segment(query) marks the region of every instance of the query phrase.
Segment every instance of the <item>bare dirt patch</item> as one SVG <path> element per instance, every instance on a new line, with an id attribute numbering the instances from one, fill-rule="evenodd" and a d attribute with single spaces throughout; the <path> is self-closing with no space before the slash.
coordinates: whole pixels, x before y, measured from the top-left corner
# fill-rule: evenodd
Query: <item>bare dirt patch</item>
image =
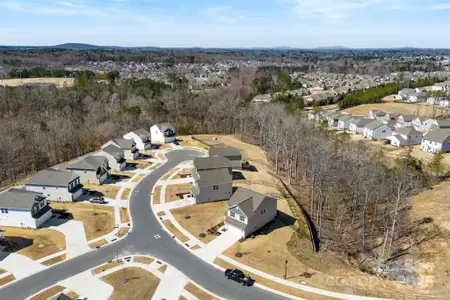
<path id="1" fill-rule="evenodd" d="M 15 280 L 15 278 L 13 274 L 10 274 L 10 275 L 0 278 L 0 287 L 6 284 Z"/>
<path id="2" fill-rule="evenodd" d="M 147 175 L 143 174 L 141 174 L 139 175 L 134 178 L 133 178 L 132 182 L 135 183 L 139 182 Z"/>
<path id="3" fill-rule="evenodd" d="M 129 232 L 130 228 L 128 227 L 121 227 L 118 232 L 119 233 L 114 234 L 119 238 L 124 236 Z"/>
<path id="4" fill-rule="evenodd" d="M 92 274 L 95 275 L 106 271 L 107 270 L 114 268 L 118 266 L 123 265 L 123 261 L 121 260 L 114 260 L 107 263 L 92 270 L 91 271 Z"/>
<path id="5" fill-rule="evenodd" d="M 168 180 L 170 176 L 174 174 L 176 171 L 177 170 L 171 170 L 168 172 L 162 177 L 161 178 L 160 180 Z"/>
<path id="6" fill-rule="evenodd" d="M 61 88 L 65 86 L 70 87 L 74 85 L 74 78 L 24 78 L 20 79 L 8 79 L 0 80 L 0 86 L 5 86 L 14 87 L 21 86 L 27 84 L 53 84 L 57 86 L 55 87 Z"/>
<path id="7" fill-rule="evenodd" d="M 143 160 L 127 160 L 127 163 L 131 163 L 132 164 L 138 169 L 145 169 L 151 165 L 151 163 Z M 147 154 L 145 155 L 152 156 L 152 153 L 150 151 L 150 155 Z"/>
<path id="8" fill-rule="evenodd" d="M 103 184 L 105 185 L 85 184 L 84 189 L 89 191 L 96 192 L 103 195 L 106 199 L 107 198 L 115 199 L 120 189 L 119 187 Z"/>
<path id="9" fill-rule="evenodd" d="M 174 179 L 180 179 L 190 177 L 192 176 L 192 169 L 183 169 L 179 171 L 173 178 Z"/>
<path id="10" fill-rule="evenodd" d="M 176 228 L 170 220 L 166 220 L 162 222 L 166 228 L 168 230 L 178 239 L 183 243 L 184 243 L 190 240 L 180 231 Z"/>
<path id="11" fill-rule="evenodd" d="M 433 107 L 430 105 L 423 103 L 410 103 L 387 102 L 385 103 L 365 104 L 353 107 L 344 110 L 342 111 L 356 116 L 364 116 L 368 117 L 370 110 L 380 110 L 386 112 L 398 112 L 398 113 L 414 115 L 428 117 L 432 117 Z"/>
<path id="12" fill-rule="evenodd" d="M 135 174 L 131 172 L 121 171 L 111 170 L 109 173 L 112 175 L 116 175 L 120 176 L 120 181 L 124 182 L 128 182 Z"/>
<path id="13" fill-rule="evenodd" d="M 164 265 L 159 268 L 158 269 L 160 272 L 165 273 L 166 269 L 167 271 L 168 266 L 166 265 Z"/>
<path id="14" fill-rule="evenodd" d="M 30 300 L 46 300 L 53 296 L 54 296 L 60 293 L 64 290 L 65 290 L 65 287 L 59 285 L 55 285 L 55 286 L 45 290 L 31 298 Z"/>
<path id="15" fill-rule="evenodd" d="M 145 264 L 151 264 L 154 260 L 154 259 L 149 257 L 143 256 L 134 256 L 133 261 L 133 262 Z"/>
<path id="16" fill-rule="evenodd" d="M 131 189 L 128 188 L 126 189 L 122 192 L 121 199 L 122 200 L 129 200 L 130 192 L 131 194 Z"/>
<path id="17" fill-rule="evenodd" d="M 72 291 L 68 291 L 70 292 L 66 293 L 66 297 L 67 296 L 72 299 L 74 300 L 78 299 L 80 295 Z"/>
<path id="18" fill-rule="evenodd" d="M 108 244 L 108 241 L 106 239 L 102 239 L 93 243 L 89 244 L 90 248 L 95 249 L 95 248 L 103 246 Z"/>
<path id="19" fill-rule="evenodd" d="M 87 238 L 88 241 L 110 233 L 114 228 L 114 211 L 113 207 L 81 203 L 74 203 L 52 202 L 51 205 L 54 210 L 58 210 L 63 211 L 73 217 L 73 219 L 83 222 L 84 227 Z"/>
<path id="20" fill-rule="evenodd" d="M 189 193 L 190 190 L 192 186 L 191 182 L 186 184 L 168 185 L 166 188 L 166 197 L 165 202 L 167 203 L 183 199 L 183 195 Z"/>
<path id="21" fill-rule="evenodd" d="M 41 263 L 47 266 L 53 265 L 60 262 L 64 261 L 66 258 L 66 254 L 65 254 L 58 256 L 50 259 L 43 262 Z"/>
<path id="22" fill-rule="evenodd" d="M 194 296 L 199 299 L 206 300 L 217 300 L 219 299 L 215 297 L 210 294 L 204 290 L 191 283 L 189 283 L 183 288 Z"/>
<path id="23" fill-rule="evenodd" d="M 130 222 L 129 214 L 128 213 L 128 209 L 126 208 L 121 207 L 120 210 L 120 215 L 121 223 L 126 223 Z"/>
<path id="24" fill-rule="evenodd" d="M 109 300 L 124 299 L 134 300 L 147 299 L 151 299 L 155 292 L 159 284 L 160 280 L 154 275 L 140 268 L 131 267 L 129 268 L 125 268 L 108 275 L 100 278 L 100 279 L 114 287 L 114 293 L 110 296 Z"/>
<path id="25" fill-rule="evenodd" d="M 206 230 L 224 222 L 224 218 L 228 203 L 227 201 L 222 201 L 220 202 L 206 203 L 183 207 L 171 210 L 171 212 L 177 222 L 190 233 L 205 243 L 209 243 L 216 238 L 216 235 L 208 234 Z M 206 234 L 204 238 L 200 237 L 201 232 L 202 233 Z"/>
<path id="26" fill-rule="evenodd" d="M 153 192 L 152 197 L 153 204 L 160 204 L 161 202 L 161 191 L 162 187 L 160 186 L 156 186 L 158 187 L 155 187 Z"/>
<path id="27" fill-rule="evenodd" d="M 45 229 L 29 229 L 14 227 L 1 227 L 4 231 L 4 235 L 9 247 L 2 251 L 17 253 L 28 257 L 34 260 L 37 260 L 66 249 L 66 242 L 64 234 L 56 230 L 44 228 Z"/>

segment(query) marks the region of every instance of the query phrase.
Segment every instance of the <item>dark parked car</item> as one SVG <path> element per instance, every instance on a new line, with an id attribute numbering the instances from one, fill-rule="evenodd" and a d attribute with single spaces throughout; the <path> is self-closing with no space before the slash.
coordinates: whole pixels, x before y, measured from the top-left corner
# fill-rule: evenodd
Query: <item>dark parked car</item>
<path id="1" fill-rule="evenodd" d="M 385 145 L 391 144 L 391 140 L 387 139 L 384 139 L 383 142 L 384 146 Z"/>
<path id="2" fill-rule="evenodd" d="M 233 280 L 243 285 L 244 286 L 248 286 L 251 279 L 248 275 L 246 275 L 241 271 L 237 269 L 229 269 L 225 270 L 225 278 Z"/>

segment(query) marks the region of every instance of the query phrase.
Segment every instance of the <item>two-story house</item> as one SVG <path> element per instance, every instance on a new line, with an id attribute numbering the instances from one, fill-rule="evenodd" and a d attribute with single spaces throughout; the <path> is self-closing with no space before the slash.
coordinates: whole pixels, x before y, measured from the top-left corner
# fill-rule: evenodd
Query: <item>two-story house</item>
<path id="1" fill-rule="evenodd" d="M 124 139 L 133 140 L 136 144 L 136 148 L 139 150 L 150 150 L 152 146 L 151 145 L 151 133 L 144 129 L 140 128 L 124 135 L 123 136 Z"/>
<path id="2" fill-rule="evenodd" d="M 12 188 L 0 194 L 0 225 L 3 226 L 24 227 L 29 228 L 38 228 L 52 216 L 52 208 L 48 205 L 46 197 L 39 193 L 22 189 Z"/>
<path id="3" fill-rule="evenodd" d="M 124 151 L 120 148 L 114 145 L 108 145 L 92 155 L 95 156 L 102 156 L 107 158 L 109 167 L 112 170 L 121 171 L 126 167 L 126 163 L 124 155 Z"/>
<path id="4" fill-rule="evenodd" d="M 413 115 L 409 115 L 403 114 L 398 117 L 397 122 L 395 125 L 395 127 L 399 128 L 412 127 L 413 125 L 413 120 L 417 118 L 417 117 Z"/>
<path id="5" fill-rule="evenodd" d="M 176 135 L 174 127 L 169 123 L 159 123 L 161 124 L 156 124 L 151 127 L 150 129 L 151 135 L 151 139 L 153 142 L 166 143 L 172 143 L 176 141 Z"/>
<path id="6" fill-rule="evenodd" d="M 109 145 L 113 145 L 123 150 L 124 154 L 124 158 L 127 160 L 134 160 L 138 159 L 139 155 L 139 152 L 134 141 L 135 140 L 133 140 L 117 138 L 111 140 L 106 143 L 101 147 L 102 149 L 108 147 Z"/>
<path id="7" fill-rule="evenodd" d="M 350 115 L 342 115 L 339 119 L 337 129 L 343 131 L 349 129 L 350 124 L 354 117 Z"/>
<path id="8" fill-rule="evenodd" d="M 412 122 L 413 127 L 418 131 L 422 132 L 426 132 L 430 129 L 428 128 L 427 127 L 427 121 L 430 119 L 426 117 L 416 117 Z"/>
<path id="9" fill-rule="evenodd" d="M 375 120 L 370 119 L 360 118 L 355 118 L 350 122 L 348 132 L 352 134 L 363 134 L 365 126 L 370 123 L 374 121 Z"/>
<path id="10" fill-rule="evenodd" d="M 365 138 L 376 139 L 383 139 L 391 136 L 392 135 L 392 131 L 388 124 L 386 124 L 380 121 L 373 121 L 365 126 L 363 134 Z"/>
<path id="11" fill-rule="evenodd" d="M 242 156 L 241 152 L 237 149 L 233 147 L 227 146 L 228 147 L 211 148 L 210 147 L 208 151 L 210 157 L 218 156 L 227 158 L 231 163 L 233 169 L 242 169 Z"/>
<path id="12" fill-rule="evenodd" d="M 383 120 L 385 118 L 386 114 L 385 112 L 378 110 L 372 110 L 370 111 L 369 112 L 369 119 L 376 120 Z"/>
<path id="13" fill-rule="evenodd" d="M 82 195 L 83 191 L 83 185 L 81 184 L 79 175 L 72 172 L 64 171 L 49 168 L 39 172 L 25 182 L 25 189 L 29 191 L 40 193 L 49 200 L 57 201 L 70 202 L 74 201 Z"/>
<path id="14" fill-rule="evenodd" d="M 84 184 L 97 184 L 101 185 L 108 179 L 108 175 L 109 163 L 107 158 L 103 156 L 88 156 L 81 160 L 76 162 L 72 163 L 65 167 L 65 170 L 70 171 L 80 176 L 80 182 Z"/>
<path id="15" fill-rule="evenodd" d="M 238 188 L 229 200 L 228 205 L 227 215 L 224 220 L 227 230 L 235 232 L 243 238 L 245 238 L 261 228 L 273 220 L 277 214 L 277 199 L 267 195 L 243 188 Z"/>
<path id="16" fill-rule="evenodd" d="M 194 169 L 192 175 L 194 179 L 194 185 L 191 189 L 191 194 L 195 199 L 197 204 L 201 203 L 218 201 L 222 200 L 226 200 L 230 198 L 232 194 L 232 164 L 227 158 L 219 156 L 203 158 L 196 158 L 194 161 Z"/>
<path id="17" fill-rule="evenodd" d="M 342 115 L 341 113 L 337 112 L 329 115 L 328 115 L 327 119 L 328 123 L 328 126 L 332 127 L 336 127 L 338 124 L 339 119 Z"/>
<path id="18" fill-rule="evenodd" d="M 420 144 L 423 138 L 423 133 L 418 131 L 413 127 L 408 127 L 404 128 L 397 128 L 391 137 L 390 136 L 391 143 L 393 146 L 400 147 L 411 145 L 415 145 Z"/>
<path id="19" fill-rule="evenodd" d="M 441 131 L 440 130 L 436 131 L 431 131 L 424 135 L 421 145 L 421 150 L 425 152 L 433 153 L 437 153 L 441 152 L 445 153 L 450 152 L 450 133 L 445 131 Z"/>

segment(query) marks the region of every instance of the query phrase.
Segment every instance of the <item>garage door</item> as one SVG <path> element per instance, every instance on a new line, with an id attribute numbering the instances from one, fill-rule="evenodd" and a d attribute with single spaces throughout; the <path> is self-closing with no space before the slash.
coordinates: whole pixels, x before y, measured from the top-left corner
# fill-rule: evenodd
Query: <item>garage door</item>
<path id="1" fill-rule="evenodd" d="M 233 232 L 235 234 L 239 236 L 243 236 L 244 234 L 244 232 L 240 229 L 229 224 L 227 224 L 227 231 Z"/>

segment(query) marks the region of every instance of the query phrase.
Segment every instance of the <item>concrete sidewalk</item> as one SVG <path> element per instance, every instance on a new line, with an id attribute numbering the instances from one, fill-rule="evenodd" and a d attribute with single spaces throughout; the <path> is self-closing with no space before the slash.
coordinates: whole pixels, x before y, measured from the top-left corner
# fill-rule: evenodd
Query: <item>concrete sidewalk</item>
<path id="1" fill-rule="evenodd" d="M 66 253 L 67 259 L 69 259 L 90 251 L 93 250 L 89 246 L 87 240 L 84 229 L 84 224 L 80 221 L 70 220 L 58 226 L 53 226 L 49 228 L 51 228 L 59 231 L 65 235 L 66 239 Z"/>
<path id="2" fill-rule="evenodd" d="M 87 297 L 89 299 L 108 299 L 114 291 L 113 287 L 92 275 L 91 271 L 89 270 L 67 279 L 60 282 L 59 284 L 66 287 L 71 290 L 75 292 L 81 296 Z"/>
<path id="3" fill-rule="evenodd" d="M 220 255 L 227 249 L 237 242 L 241 237 L 232 231 L 226 231 L 209 243 L 202 248 L 195 251 L 195 254 L 204 260 L 210 263 L 214 261 L 216 257 Z"/>
<path id="4" fill-rule="evenodd" d="M 3 269 L 13 274 L 16 279 L 20 279 L 31 275 L 32 274 L 39 272 L 46 268 L 45 266 L 23 255 L 18 254 L 14 253 L 10 253 L 0 252 L 0 259 L 3 258 L 0 262 L 0 269 Z"/>
<path id="5" fill-rule="evenodd" d="M 167 269 L 164 273 L 160 283 L 157 288 L 152 298 L 152 299 L 156 300 L 165 299 L 179 299 L 180 295 L 184 289 L 185 285 L 189 282 L 189 278 L 188 278 L 176 269 L 170 266 L 169 265 Z"/>

